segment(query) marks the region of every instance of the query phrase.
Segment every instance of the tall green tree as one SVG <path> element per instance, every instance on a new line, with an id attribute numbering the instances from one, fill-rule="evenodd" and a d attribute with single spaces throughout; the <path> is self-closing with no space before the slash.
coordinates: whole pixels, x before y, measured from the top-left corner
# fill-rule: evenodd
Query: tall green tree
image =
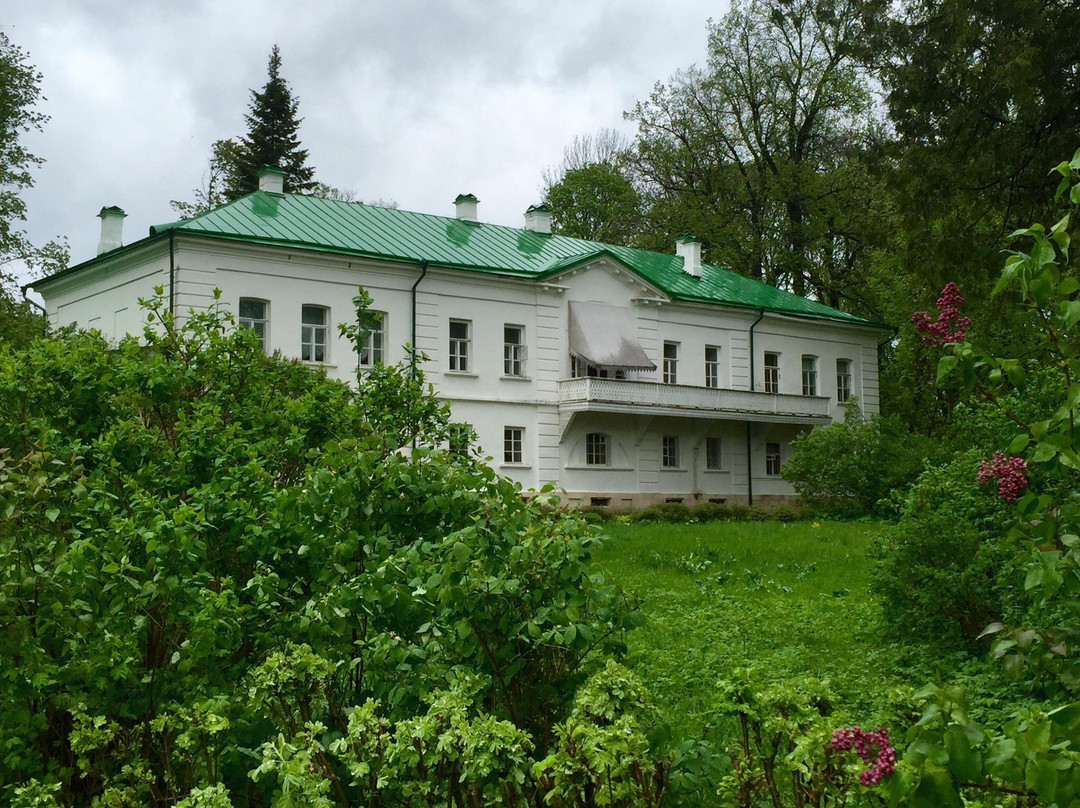
<path id="1" fill-rule="evenodd" d="M 294 97 L 287 81 L 280 76 L 281 60 L 278 45 L 273 45 L 268 64 L 268 80 L 261 91 L 253 91 L 248 114 L 244 117 L 249 131 L 240 139 L 236 166 L 226 187 L 226 195 L 231 199 L 257 190 L 257 170 L 268 165 L 277 166 L 286 172 L 285 185 L 287 191 L 306 192 L 314 187 L 314 169 L 307 164 L 308 151 L 301 147 L 298 131 L 301 121 L 298 117 L 299 99 Z"/>
<path id="2" fill-rule="evenodd" d="M 23 344 L 34 335 L 44 330 L 44 319 L 27 303 L 19 299 L 14 267 L 24 267 L 36 272 L 56 270 L 67 264 L 67 244 L 59 239 L 39 248 L 32 244 L 20 225 L 26 220 L 27 207 L 21 193 L 33 186 L 32 170 L 44 161 L 28 150 L 22 140 L 24 134 L 41 130 L 48 117 L 36 108 L 40 98 L 41 74 L 29 62 L 26 53 L 0 31 L 0 343 Z"/>
<path id="3" fill-rule="evenodd" d="M 875 10 L 866 61 L 877 69 L 885 89 L 888 113 L 895 135 L 891 143 L 886 180 L 895 196 L 905 236 L 902 255 L 909 266 L 921 265 L 930 295 L 950 279 L 963 284 L 970 299 L 987 291 L 997 276 L 990 270 L 1009 233 L 1031 221 L 1051 214 L 1047 202 L 1055 184 L 1047 168 L 1075 148 L 1080 127 L 1080 7 L 1070 0 L 908 0 Z"/>
<path id="4" fill-rule="evenodd" d="M 314 178 L 314 168 L 308 164 L 308 151 L 302 147 L 299 135 L 299 99 L 294 96 L 288 82 L 281 75 L 281 58 L 278 46 L 274 45 L 269 56 L 267 81 L 261 90 L 251 90 L 251 99 L 245 119 L 248 131 L 241 137 L 215 141 L 201 187 L 193 190 L 194 202 L 174 200 L 170 205 L 184 218 L 190 218 L 217 206 L 254 192 L 258 187 L 258 171 L 265 166 L 275 166 L 285 171 L 285 192 L 311 193 L 321 188 Z"/>
<path id="5" fill-rule="evenodd" d="M 711 257 L 742 273 L 841 305 L 852 295 L 851 279 L 864 255 L 867 229 L 872 226 L 873 192 L 857 167 L 875 124 L 868 77 L 853 55 L 854 44 L 864 34 L 860 0 L 752 0 L 737 4 L 718 22 L 709 24 L 708 65 L 679 72 L 628 114 L 640 127 L 630 164 L 653 195 L 652 220 L 667 242 L 672 231 L 688 230 L 705 239 Z"/>
<path id="6" fill-rule="evenodd" d="M 613 162 L 597 162 L 566 171 L 562 178 L 548 189 L 545 202 L 552 212 L 554 231 L 563 235 L 617 244 L 630 244 L 641 230 L 642 218 L 642 199 L 633 185 Z"/>

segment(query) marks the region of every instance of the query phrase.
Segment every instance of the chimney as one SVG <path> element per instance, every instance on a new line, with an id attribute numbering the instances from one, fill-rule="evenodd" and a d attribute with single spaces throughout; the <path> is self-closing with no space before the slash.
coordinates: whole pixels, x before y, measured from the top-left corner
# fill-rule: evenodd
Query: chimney
<path id="1" fill-rule="evenodd" d="M 457 218 L 466 221 L 478 221 L 477 213 L 479 200 L 473 194 L 461 194 L 454 200 Z"/>
<path id="2" fill-rule="evenodd" d="M 681 234 L 676 237 L 676 255 L 683 259 L 683 271 L 694 277 L 700 277 L 702 272 L 701 247 L 701 240 L 693 235 Z"/>
<path id="3" fill-rule="evenodd" d="M 270 193 L 280 194 L 284 193 L 284 184 L 285 172 L 279 168 L 272 166 L 264 166 L 257 171 L 258 183 L 258 190 Z"/>
<path id="4" fill-rule="evenodd" d="M 550 209 L 542 203 L 538 205 L 533 205 L 528 208 L 525 213 L 525 230 L 547 234 L 551 234 L 551 227 L 552 215 Z"/>
<path id="5" fill-rule="evenodd" d="M 102 208 L 98 215 L 101 220 L 101 235 L 97 250 L 97 255 L 122 247 L 122 235 L 123 219 L 127 216 L 121 208 L 114 206 Z"/>

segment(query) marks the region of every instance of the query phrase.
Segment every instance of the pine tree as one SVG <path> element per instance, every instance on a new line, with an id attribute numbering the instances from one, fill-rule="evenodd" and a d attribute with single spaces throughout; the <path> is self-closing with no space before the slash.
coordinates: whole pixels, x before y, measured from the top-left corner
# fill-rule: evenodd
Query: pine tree
<path id="1" fill-rule="evenodd" d="M 285 187 L 286 192 L 305 192 L 315 187 L 313 167 L 307 165 L 308 151 L 302 148 L 298 134 L 300 120 L 297 116 L 299 100 L 294 97 L 287 81 L 280 76 L 281 59 L 278 46 L 274 45 L 270 54 L 268 68 L 268 80 L 260 92 L 252 90 L 252 99 L 245 120 L 249 130 L 240 140 L 235 169 L 228 178 L 226 197 L 233 199 L 257 190 L 257 170 L 268 165 L 277 166 L 286 172 Z"/>
<path id="2" fill-rule="evenodd" d="M 287 81 L 280 76 L 281 59 L 278 45 L 273 45 L 268 66 L 268 80 L 261 91 L 251 90 L 252 99 L 245 120 L 249 131 L 242 137 L 219 140 L 213 144 L 211 157 L 201 187 L 193 190 L 195 198 L 192 202 L 173 200 L 170 205 L 184 218 L 190 218 L 255 191 L 258 187 L 258 170 L 265 166 L 275 166 L 285 171 L 285 192 L 316 193 L 320 185 L 314 179 L 314 168 L 307 165 L 308 151 L 301 147 L 298 131 L 301 120 L 297 116 L 299 101 L 294 97 Z"/>

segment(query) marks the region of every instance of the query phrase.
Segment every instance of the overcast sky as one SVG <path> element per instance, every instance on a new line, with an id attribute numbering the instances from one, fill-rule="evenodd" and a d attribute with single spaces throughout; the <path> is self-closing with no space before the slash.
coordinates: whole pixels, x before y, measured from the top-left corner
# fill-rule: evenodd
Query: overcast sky
<path id="1" fill-rule="evenodd" d="M 560 161 L 563 148 L 576 136 L 609 126 L 633 133 L 621 115 L 676 70 L 705 61 L 706 19 L 724 14 L 725 0 L 546 0 L 526 3 L 483 0 L 311 0 L 307 3 L 245 0 L 175 3 L 90 0 L 37 0 L 7 5 L 0 27 L 43 74 L 43 111 L 51 117 L 42 134 L 27 136 L 27 145 L 47 162 L 35 172 L 35 188 L 27 192 L 29 236 L 38 244 L 58 235 L 69 237 L 73 264 L 93 257 L 99 235 L 98 210 L 116 204 L 126 211 L 124 243 L 146 236 L 149 226 L 175 219 L 169 200 L 191 199 L 205 172 L 212 141 L 242 134 L 251 89 L 264 85 L 270 47 L 280 45 L 283 74 L 300 100 L 301 137 L 319 181 L 354 191 L 360 200 L 396 200 L 403 209 L 452 216 L 452 200 L 461 192 L 480 197 L 480 220 L 520 227 L 525 208 L 538 201 L 542 169 Z"/>

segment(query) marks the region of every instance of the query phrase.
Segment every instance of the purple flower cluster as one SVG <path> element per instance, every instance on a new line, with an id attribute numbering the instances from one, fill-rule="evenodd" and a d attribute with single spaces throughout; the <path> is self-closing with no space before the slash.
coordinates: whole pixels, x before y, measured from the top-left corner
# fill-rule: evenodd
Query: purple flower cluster
<path id="1" fill-rule="evenodd" d="M 1024 472 L 1028 469 L 1026 463 L 1022 458 L 1014 456 L 1007 458 L 1000 452 L 995 452 L 991 461 L 984 461 L 980 463 L 976 478 L 978 485 L 984 485 L 993 480 L 998 479 L 998 492 L 1007 502 L 1012 503 L 1018 499 L 1022 491 L 1028 484 L 1028 480 Z"/>
<path id="2" fill-rule="evenodd" d="M 926 312 L 918 311 L 912 314 L 911 321 L 918 332 L 924 334 L 923 342 L 928 345 L 942 345 L 964 341 L 966 330 L 971 324 L 970 318 L 961 316 L 960 309 L 964 302 L 955 283 L 949 282 L 942 291 L 936 305 L 939 311 L 938 320 L 932 321 Z"/>
<path id="3" fill-rule="evenodd" d="M 859 758 L 870 767 L 859 774 L 859 783 L 864 786 L 878 785 L 884 778 L 894 773 L 896 761 L 896 750 L 889 745 L 888 731 L 885 727 L 875 731 L 863 731 L 859 726 L 834 730 L 831 739 L 831 744 L 834 750 L 841 751 L 855 750 Z"/>

